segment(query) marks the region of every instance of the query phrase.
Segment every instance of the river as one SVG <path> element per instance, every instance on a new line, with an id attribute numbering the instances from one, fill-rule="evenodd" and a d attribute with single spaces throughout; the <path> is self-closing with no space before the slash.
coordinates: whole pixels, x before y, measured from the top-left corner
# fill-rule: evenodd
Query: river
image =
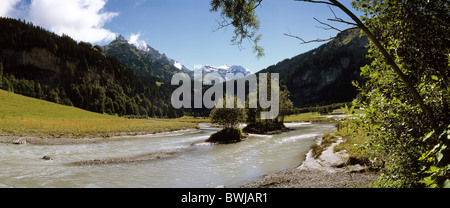
<path id="1" fill-rule="evenodd" d="M 334 124 L 291 123 L 286 125 L 294 130 L 274 135 L 253 135 L 239 143 L 223 145 L 213 145 L 202 142 L 219 129 L 206 124 L 200 124 L 200 129 L 195 131 L 185 131 L 160 134 L 149 136 L 142 136 L 94 144 L 48 145 L 34 145 L 30 144 L 18 145 L 0 143 L 0 187 L 138 187 L 171 188 L 179 187 L 188 188 L 216 187 L 224 185 L 228 187 L 237 187 L 242 184 L 256 179 L 268 173 L 295 167 L 301 163 L 316 137 L 336 129 Z M 76 162 L 99 159 L 130 157 L 157 152 L 176 152 L 172 157 L 137 162 L 90 165 L 69 165 Z M 43 155 L 51 156 L 54 160 L 42 160 Z"/>

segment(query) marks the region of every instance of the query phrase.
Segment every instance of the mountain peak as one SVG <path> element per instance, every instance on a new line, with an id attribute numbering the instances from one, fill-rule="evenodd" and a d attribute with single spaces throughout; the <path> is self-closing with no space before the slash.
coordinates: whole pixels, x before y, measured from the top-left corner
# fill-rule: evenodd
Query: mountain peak
<path id="1" fill-rule="evenodd" d="M 116 38 L 113 42 L 115 41 L 120 42 L 127 42 L 125 43 L 129 42 L 121 35 L 120 35 L 117 37 Z"/>
<path id="2" fill-rule="evenodd" d="M 241 73 L 245 76 L 244 77 L 249 75 L 253 73 L 249 70 L 241 66 L 236 65 L 232 65 L 230 66 L 225 64 L 226 65 L 224 65 L 218 67 L 214 66 L 206 65 L 200 68 L 194 70 L 197 71 L 201 70 L 202 74 L 205 75 L 209 73 L 217 73 L 224 79 L 222 80 L 228 81 L 227 77 L 226 79 L 226 74 L 230 73 L 234 75 Z"/>
<path id="3" fill-rule="evenodd" d="M 121 35 L 117 36 L 119 37 L 115 37 L 117 38 L 111 42 L 110 45 L 120 44 L 127 43 L 129 42 Z"/>
<path id="4" fill-rule="evenodd" d="M 115 39 L 121 41 L 126 41 L 126 39 L 121 35 L 120 35 Z"/>
<path id="5" fill-rule="evenodd" d="M 230 66 L 229 66 L 225 64 L 226 65 L 223 65 L 216 68 L 222 69 L 225 69 L 226 70 L 230 68 Z"/>
<path id="6" fill-rule="evenodd" d="M 103 50 L 106 55 L 113 56 L 119 59 L 120 61 L 140 74 L 144 76 L 150 75 L 154 75 L 163 79 L 170 82 L 170 79 L 173 73 L 176 73 L 180 71 L 185 73 L 192 74 L 193 72 L 184 66 L 179 62 L 166 56 L 164 53 L 161 53 L 147 44 L 143 41 L 139 41 L 138 37 L 130 37 L 130 40 L 126 40 L 122 35 L 120 35 L 107 46 L 103 46 Z"/>

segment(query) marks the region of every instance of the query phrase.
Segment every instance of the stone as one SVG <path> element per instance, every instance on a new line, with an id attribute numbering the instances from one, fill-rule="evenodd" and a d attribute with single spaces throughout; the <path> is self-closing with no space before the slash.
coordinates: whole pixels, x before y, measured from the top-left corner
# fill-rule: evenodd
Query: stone
<path id="1" fill-rule="evenodd" d="M 22 138 L 20 138 L 15 140 L 11 143 L 18 145 L 22 144 L 26 144 L 26 139 Z"/>
<path id="2" fill-rule="evenodd" d="M 357 165 L 352 165 L 347 167 L 348 172 L 351 173 L 362 173 L 366 171 L 366 170 L 367 169 L 359 164 L 355 164 Z"/>
<path id="3" fill-rule="evenodd" d="M 43 156 L 42 159 L 45 160 L 53 160 L 53 158 L 49 156 Z"/>

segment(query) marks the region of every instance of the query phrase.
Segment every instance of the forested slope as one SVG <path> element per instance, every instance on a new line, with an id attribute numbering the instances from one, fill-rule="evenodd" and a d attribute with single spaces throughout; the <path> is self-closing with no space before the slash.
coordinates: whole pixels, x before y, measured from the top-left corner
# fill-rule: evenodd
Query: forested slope
<path id="1" fill-rule="evenodd" d="M 135 72 L 119 62 L 118 58 L 107 57 L 100 52 L 100 47 L 83 42 L 78 43 L 66 35 L 59 36 L 44 29 L 26 22 L 8 18 L 0 18 L 0 88 L 17 93 L 66 105 L 73 106 L 95 112 L 122 115 L 169 117 L 181 116 L 184 111 L 173 109 L 170 103 L 171 86 L 163 83 L 156 84 L 157 77 L 146 76 L 145 81 Z"/>

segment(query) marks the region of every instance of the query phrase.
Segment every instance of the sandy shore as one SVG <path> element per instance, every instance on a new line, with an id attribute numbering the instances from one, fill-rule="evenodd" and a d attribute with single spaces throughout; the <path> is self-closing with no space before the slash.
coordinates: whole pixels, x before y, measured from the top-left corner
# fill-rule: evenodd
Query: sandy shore
<path id="1" fill-rule="evenodd" d="M 241 186 L 243 188 L 339 188 L 360 187 L 364 187 L 377 178 L 377 174 L 367 172 L 365 168 L 359 165 L 347 166 L 345 164 L 349 156 L 343 151 L 335 153 L 333 151 L 334 146 L 338 145 L 343 140 L 339 139 L 338 141 L 325 150 L 319 158 L 313 158 L 311 150 L 306 156 L 306 158 L 302 165 L 296 168 L 268 174 L 261 179 Z"/>
<path id="2" fill-rule="evenodd" d="M 27 136 L 0 136 L 0 143 L 17 144 L 24 144 L 26 143 L 36 145 L 60 145 L 83 144 L 92 144 L 105 142 L 116 141 L 127 139 L 131 139 L 143 137 L 152 137 L 163 136 L 168 134 L 179 133 L 187 133 L 197 131 L 197 129 L 185 129 L 187 130 L 182 130 L 166 132 L 156 133 L 151 134 L 131 135 L 116 136 L 110 137 L 104 138 L 106 137 L 82 138 L 43 138 Z"/>
<path id="3" fill-rule="evenodd" d="M 91 160 L 81 161 L 70 163 L 67 165 L 76 166 L 86 166 L 101 165 L 112 164 L 127 163 L 138 162 L 149 161 L 153 160 L 169 158 L 175 156 L 180 151 L 171 151 L 167 152 L 159 152 L 144 154 L 134 156 L 130 157 L 119 158 L 97 159 Z"/>

